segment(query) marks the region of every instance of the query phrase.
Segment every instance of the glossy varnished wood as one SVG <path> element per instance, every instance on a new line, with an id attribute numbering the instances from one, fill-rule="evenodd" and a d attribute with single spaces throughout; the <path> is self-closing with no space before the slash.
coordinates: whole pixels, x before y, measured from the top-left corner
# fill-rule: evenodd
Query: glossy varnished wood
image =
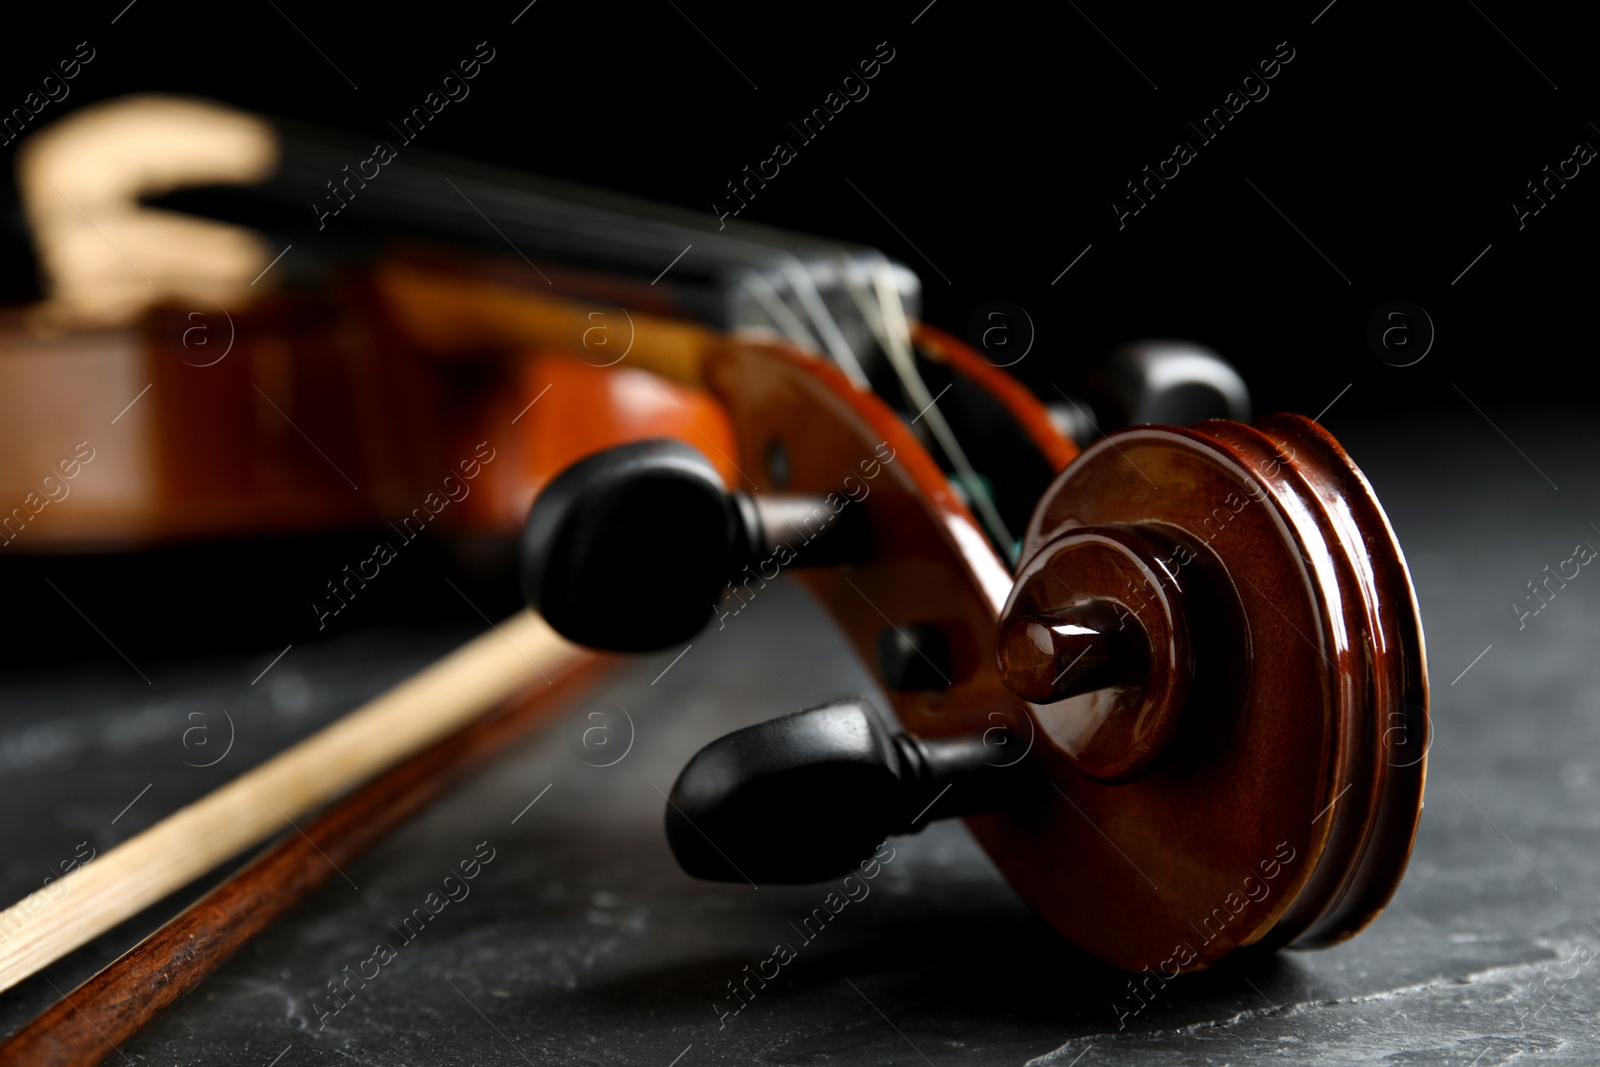
<path id="1" fill-rule="evenodd" d="M 841 373 L 817 360 L 778 346 L 734 344 L 708 362 L 708 385 L 727 406 L 740 442 L 739 468 L 757 490 L 857 497 L 873 531 L 872 559 L 865 564 L 797 571 L 797 576 L 825 603 L 866 663 L 875 663 L 879 638 L 888 627 L 937 629 L 949 650 L 949 661 L 940 668 L 950 683 L 944 688 L 892 694 L 896 710 L 911 732 L 932 736 L 954 735 L 1007 722 L 1027 729 L 1027 716 L 995 676 L 992 646 L 994 619 L 1012 585 L 1007 568 L 986 542 L 979 525 L 904 423 L 876 397 L 855 389 Z M 775 484 L 765 458 L 777 447 L 787 455 L 788 478 L 783 487 Z"/>
<path id="2" fill-rule="evenodd" d="M 1024 559 L 1067 529 L 1124 526 L 1162 532 L 1185 550 L 1166 557 L 1185 595 L 1192 633 L 1209 637 L 1210 647 L 1196 647 L 1194 688 L 1176 742 L 1157 772 L 1110 788 L 1076 779 L 1057 783 L 1078 808 L 1078 823 L 1056 818 L 1052 832 L 1093 849 L 1114 842 L 1124 861 L 1081 886 L 1082 865 L 1038 852 L 1039 827 L 998 826 L 994 846 L 1016 859 L 1013 880 L 1058 926 L 1100 920 L 1074 940 L 1127 966 L 1165 971 L 1203 965 L 1246 945 L 1325 944 L 1350 936 L 1370 920 L 1395 889 L 1420 809 L 1426 703 L 1421 633 L 1403 560 L 1370 490 L 1333 440 L 1307 420 L 1275 415 L 1257 429 L 1220 421 L 1185 430 L 1143 427 L 1124 431 L 1088 450 L 1045 497 L 1025 540 Z M 1034 709 L 1050 736 L 1090 714 L 1093 696 Z"/>
<path id="3" fill-rule="evenodd" d="M 968 824 L 1015 887 L 1057 929 L 1090 952 L 1119 966 L 1174 973 L 1206 966 L 1248 945 L 1325 944 L 1352 935 L 1382 908 L 1403 870 L 1420 805 L 1427 702 L 1421 636 L 1404 562 L 1369 488 L 1331 438 L 1307 420 L 1274 416 L 1258 428 L 1210 423 L 1192 430 L 1135 427 L 1093 446 L 1061 475 L 1038 509 L 1024 542 L 1023 560 L 1074 527 L 1105 527 L 1137 532 L 1167 564 L 1194 645 L 1190 689 L 1155 759 L 1097 781 L 1080 766 L 1085 720 L 1106 716 L 1106 690 L 1031 706 L 1005 688 L 995 664 L 995 630 L 1012 592 L 1010 576 L 940 472 L 890 411 L 817 361 L 774 347 L 734 344 L 708 363 L 708 384 L 729 408 L 741 444 L 740 467 L 758 489 L 776 489 L 763 465 L 778 441 L 789 457 L 787 492 L 858 494 L 878 539 L 870 562 L 802 574 L 870 665 L 886 627 L 937 629 L 949 650 L 947 687 L 890 694 L 902 722 L 915 735 L 950 736 L 1008 726 L 1048 770 L 1056 796 L 1033 810 L 972 818 Z M 1129 612 L 1143 608 L 1137 589 L 1121 594 Z"/>

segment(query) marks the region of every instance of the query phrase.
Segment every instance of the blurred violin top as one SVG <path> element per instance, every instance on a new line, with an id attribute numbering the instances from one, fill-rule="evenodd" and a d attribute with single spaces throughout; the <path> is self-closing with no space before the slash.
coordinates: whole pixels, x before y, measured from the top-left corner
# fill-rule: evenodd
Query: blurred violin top
<path id="1" fill-rule="evenodd" d="M 0 542 L 16 552 L 129 547 L 196 538 L 382 523 L 448 498 L 435 529 L 500 533 L 516 528 L 541 480 L 573 458 L 616 441 L 661 434 L 692 437 L 713 452 L 727 444 L 725 423 L 697 388 L 703 356 L 726 333 L 775 335 L 836 360 L 859 384 L 892 379 L 863 319 L 862 296 L 887 284 L 911 313 L 920 293 L 915 275 L 879 253 L 441 159 L 412 148 L 403 130 L 375 146 L 309 133 L 200 100 L 143 95 L 84 108 L 27 139 L 19 151 L 17 183 L 40 271 L 43 299 L 0 314 L 0 498 L 6 513 Z M 482 474 L 464 495 L 459 467 L 475 456 Z M 521 417 L 549 392 L 538 417 Z"/>

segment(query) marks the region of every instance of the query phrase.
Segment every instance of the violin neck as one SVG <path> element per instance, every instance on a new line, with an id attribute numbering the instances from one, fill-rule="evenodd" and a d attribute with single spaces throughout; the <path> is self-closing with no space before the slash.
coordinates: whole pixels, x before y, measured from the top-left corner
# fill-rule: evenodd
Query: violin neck
<path id="1" fill-rule="evenodd" d="M 618 194 L 465 162 L 412 148 L 400 133 L 372 145 L 276 122 L 281 162 L 270 178 L 256 185 L 210 185 L 180 189 L 148 201 L 152 206 L 243 225 L 305 250 L 293 260 L 291 277 L 315 284 L 342 262 L 368 259 L 400 243 L 441 245 L 531 265 L 556 294 L 583 293 L 602 279 L 610 291 L 628 294 L 624 302 L 724 330 L 766 329 L 781 333 L 791 318 L 814 330 L 818 317 L 831 317 L 846 343 L 864 363 L 874 355 L 873 331 L 846 285 L 870 292 L 875 271 L 888 270 L 906 314 L 917 316 L 921 285 L 913 272 L 874 249 L 824 240 L 700 211 L 661 205 Z"/>

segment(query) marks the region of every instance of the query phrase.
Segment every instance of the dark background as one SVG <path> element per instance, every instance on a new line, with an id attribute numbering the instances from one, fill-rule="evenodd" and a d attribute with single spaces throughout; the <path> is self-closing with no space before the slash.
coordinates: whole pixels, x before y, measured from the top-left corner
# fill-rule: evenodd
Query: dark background
<path id="1" fill-rule="evenodd" d="M 85 38 L 99 54 L 40 121 L 91 101 L 134 91 L 186 92 L 359 135 L 379 135 L 480 40 L 497 49 L 496 61 L 423 133 L 419 146 L 707 210 L 727 181 L 789 139 L 800 153 L 753 201 L 744 218 L 880 246 L 922 274 L 928 321 L 960 334 L 983 302 L 1000 298 L 1024 307 L 1038 330 L 1034 352 L 1013 370 L 1040 390 L 1069 382 L 1113 346 L 1146 335 L 1190 338 L 1213 346 L 1243 370 L 1261 408 L 1317 413 L 1351 382 L 1341 406 L 1399 417 L 1419 406 L 1466 409 L 1463 392 L 1492 415 L 1509 403 L 1577 399 L 1564 384 L 1589 333 L 1582 265 L 1597 203 L 1585 170 L 1519 232 L 1511 198 L 1582 139 L 1597 145 L 1587 40 L 1569 11 L 1467 2 L 1399 7 L 1361 0 L 1254 6 L 1036 5 L 914 0 L 893 5 L 658 2 L 617 6 L 540 0 L 511 25 L 523 3 L 404 7 L 253 3 L 222 9 L 204 3 L 116 2 L 36 10 L 0 44 L 0 105 L 10 108 Z M 1437 342 L 1422 364 L 1399 369 L 1380 363 L 1364 339 L 1369 314 L 1392 298 L 1421 304 L 1437 328 Z M 1283 40 L 1296 56 L 1212 144 L 1201 147 L 1184 124 L 1208 111 Z M 801 146 L 788 128 L 885 40 L 896 57 L 813 143 Z M 1199 147 L 1199 157 L 1120 232 L 1109 201 L 1182 137 Z M 10 291 L 22 293 L 32 272 L 15 245 L 6 264 Z"/>
<path id="2" fill-rule="evenodd" d="M 229 8 L 164 0 L 46 8 L 0 44 L 0 109 L 10 109 L 85 40 L 97 54 L 33 128 L 94 100 L 143 91 L 190 93 L 363 138 L 379 138 L 483 40 L 496 58 L 417 138 L 418 147 L 705 210 L 782 138 L 799 151 L 740 217 L 881 247 L 921 274 L 928 322 L 971 338 L 979 310 L 996 299 L 1024 309 L 1036 333 L 1028 355 L 1009 369 L 1051 400 L 1119 344 L 1151 336 L 1207 343 L 1240 368 L 1261 412 L 1286 409 L 1321 418 L 1339 435 L 1359 424 L 1464 418 L 1501 443 L 1507 476 L 1555 486 L 1585 457 L 1570 449 L 1517 456 L 1533 426 L 1593 417 L 1583 368 L 1591 340 L 1586 241 L 1600 200 L 1585 169 L 1520 230 L 1510 203 L 1526 183 L 1600 137 L 1587 106 L 1591 65 L 1572 15 L 1468 2 L 1400 9 L 1363 0 L 1220 8 L 936 3 L 749 6 L 670 0 L 617 7 L 560 0 L 405 8 L 258 3 Z M 132 657 L 323 638 L 305 621 L 317 574 L 340 569 L 363 538 L 182 547 L 141 557 L 14 561 L 0 566 L 0 583 L 37 605 L 38 620 L 0 650 L 0 660 L 112 655 L 55 637 L 83 629 L 80 618 L 54 594 L 39 601 L 39 572 L 87 597 L 83 610 L 122 637 Z M 344 614 L 341 625 L 457 616 L 465 607 L 433 574 L 443 567 L 491 615 L 517 607 L 514 583 L 442 556 Z M 1381 360 L 1366 336 L 1375 309 L 1398 298 L 1426 309 L 1437 335 L 1424 360 L 1401 368 Z M 789 129 L 883 43 L 895 57 L 811 144 Z M 1292 47 L 1294 57 L 1209 145 L 1189 130 L 1258 64 Z M 1168 157 L 1181 137 L 1199 154 L 1120 230 L 1112 204 L 1128 182 Z M 13 144 L 2 148 L 8 228 L 0 284 L 14 302 L 30 298 L 34 273 L 10 186 Z M 193 610 L 222 590 L 249 611 Z"/>
<path id="3" fill-rule="evenodd" d="M 1600 179 L 1582 173 L 1519 232 L 1510 200 L 1581 139 L 1600 146 L 1587 35 L 1576 14 L 1485 0 L 1403 8 L 1359 0 L 1224 9 L 935 3 L 750 6 L 674 0 L 615 7 L 552 0 L 470 9 L 466 5 L 340 9 L 291 0 L 230 6 L 119 0 L 92 8 L 53 5 L 0 33 L 0 111 L 16 104 L 83 39 L 99 54 L 41 120 L 134 90 L 187 92 L 366 137 L 415 103 L 482 40 L 498 57 L 420 138 L 418 146 L 702 209 L 883 40 L 896 58 L 753 202 L 745 218 L 880 246 L 922 274 L 929 322 L 960 334 L 987 300 L 1024 307 L 1039 339 L 1013 371 L 1047 395 L 1127 340 L 1169 335 L 1208 343 L 1242 369 L 1261 409 L 1319 415 L 1369 474 L 1407 552 L 1428 637 L 1434 733 L 1426 811 L 1406 881 L 1376 927 L 1344 946 L 1196 976 L 1120 1027 L 1126 979 L 1085 959 L 1033 920 L 957 825 L 909 838 L 891 877 L 834 944 L 725 1034 L 708 1009 L 724 983 L 813 901 L 812 891 L 703 885 L 681 875 L 665 849 L 659 791 L 696 748 L 729 728 L 872 687 L 815 606 L 784 589 L 664 675 L 674 652 L 629 664 L 551 729 L 350 869 L 360 894 L 336 880 L 126 1048 L 154 1063 L 310 1063 L 1023 1063 L 1268 1062 L 1493 1064 L 1596 1061 L 1600 967 L 1567 968 L 1600 934 L 1599 602 L 1584 578 L 1520 627 L 1528 586 L 1599 528 L 1587 257 Z M 17 812 L 0 844 L 6 900 L 18 898 L 83 837 L 105 850 L 395 682 L 483 626 L 439 576 L 447 573 L 491 616 L 516 606 L 511 586 L 474 583 L 444 545 L 417 553 L 320 636 L 304 633 L 306 598 L 364 542 L 326 539 L 187 547 L 135 558 L 0 559 L 10 628 L 0 650 L 0 777 Z M 303 1023 L 324 978 L 365 950 L 367 931 L 402 911 L 484 832 L 507 842 L 497 879 L 330 1033 Z M 1147 208 L 1119 231 L 1109 201 L 1284 40 L 1296 58 Z M 1373 309 L 1399 298 L 1427 309 L 1439 337 L 1420 364 L 1388 366 L 1364 336 Z M 586 712 L 613 698 L 638 718 L 638 750 L 611 770 L 577 761 Z M 205 771 L 182 766 L 193 715 L 226 706 L 245 724 L 235 755 Z M 45 972 L 67 991 L 188 898 L 135 920 Z M 11 1031 L 57 995 L 37 981 L 0 996 L 0 1028 Z M 5 244 L 3 287 L 20 302 L 33 282 L 24 246 Z M 549 781 L 555 787 L 526 820 L 502 824 Z M 43 585 L 44 576 L 73 594 L 84 618 Z"/>

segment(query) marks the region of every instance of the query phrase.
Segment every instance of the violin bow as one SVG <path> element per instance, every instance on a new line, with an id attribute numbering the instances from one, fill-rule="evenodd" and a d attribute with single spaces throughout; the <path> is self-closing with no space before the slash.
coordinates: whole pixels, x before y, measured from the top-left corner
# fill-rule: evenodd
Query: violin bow
<path id="1" fill-rule="evenodd" d="M 0 912 L 0 922 L 13 930 L 0 951 L 0 988 L 9 988 L 251 847 L 291 826 L 298 818 L 452 734 L 540 678 L 552 688 L 592 657 L 557 636 L 538 616 L 523 611 L 332 724 L 61 878 L 48 892 L 42 890 Z"/>
<path id="2" fill-rule="evenodd" d="M 190 992 L 262 930 L 476 769 L 564 709 L 571 698 L 590 684 L 604 657 L 562 649 L 539 659 L 552 684 L 526 687 L 501 699 L 493 708 L 383 773 L 277 843 L 55 1003 L 0 1045 L 0 1067 L 19 1067 L 47 1063 L 70 1067 L 90 1067 L 101 1062 L 166 1008 Z M 474 664 L 460 655 L 447 665 L 448 682 L 459 682 Z M 520 617 L 504 625 L 501 630 L 529 630 Z M 128 857 L 103 856 L 129 866 Z"/>

